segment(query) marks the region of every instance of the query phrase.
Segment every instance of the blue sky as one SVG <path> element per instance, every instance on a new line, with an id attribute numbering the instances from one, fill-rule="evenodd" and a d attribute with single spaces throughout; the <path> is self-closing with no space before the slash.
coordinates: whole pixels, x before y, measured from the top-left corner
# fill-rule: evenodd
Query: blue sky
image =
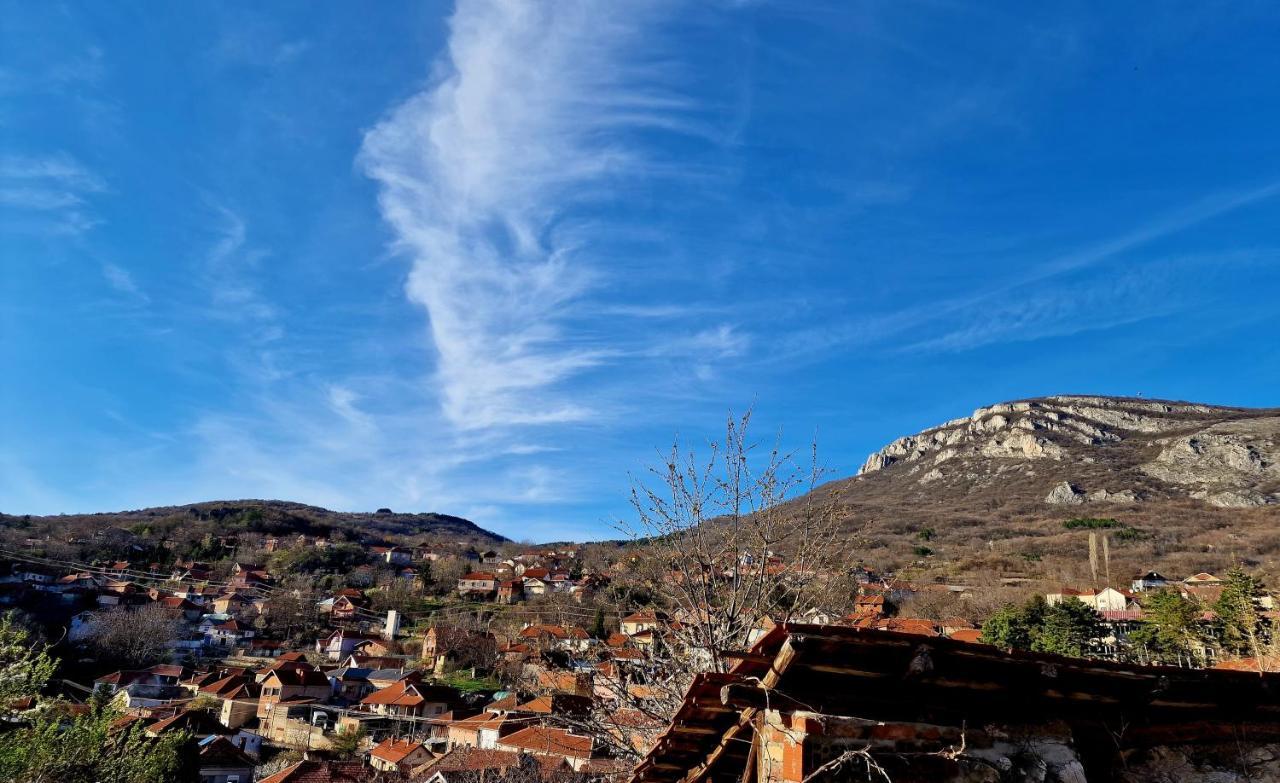
<path id="1" fill-rule="evenodd" d="M 997 401 L 1053 393 L 1137 394 L 1239 405 L 1279 405 L 1280 193 L 1280 17 L 1268 3 L 1185 3 L 1144 10 L 1112 4 L 658 2 L 256 3 L 2 3 L 0 46 L 0 510 L 24 514 L 110 510 L 220 498 L 273 497 L 361 511 L 381 506 L 461 514 L 517 539 L 609 537 L 625 509 L 629 473 L 641 472 L 674 437 L 697 444 L 716 433 L 727 411 L 755 405 L 757 434 L 801 445 L 816 433 L 824 463 L 843 476 L 886 441 Z"/>

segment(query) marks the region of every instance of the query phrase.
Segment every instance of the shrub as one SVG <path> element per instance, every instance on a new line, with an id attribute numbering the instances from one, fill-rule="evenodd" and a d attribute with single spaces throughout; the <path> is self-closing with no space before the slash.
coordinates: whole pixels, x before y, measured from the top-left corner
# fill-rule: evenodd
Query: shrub
<path id="1" fill-rule="evenodd" d="M 1063 526 L 1067 529 L 1110 529 L 1123 527 L 1121 523 L 1114 519 L 1110 518 L 1075 518 L 1064 522 Z"/>

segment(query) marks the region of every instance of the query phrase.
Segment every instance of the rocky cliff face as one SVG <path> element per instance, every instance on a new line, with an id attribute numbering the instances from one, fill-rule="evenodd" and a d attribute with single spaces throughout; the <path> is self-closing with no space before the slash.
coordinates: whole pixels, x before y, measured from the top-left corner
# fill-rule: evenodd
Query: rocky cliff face
<path id="1" fill-rule="evenodd" d="M 1066 523 L 1081 517 L 1105 519 L 1113 567 L 1121 571 L 1163 568 L 1175 573 L 1222 569 L 1242 560 L 1273 571 L 1280 583 L 1280 409 L 1248 409 L 1156 400 L 1086 396 L 1057 396 L 996 404 L 891 443 L 868 457 L 857 475 L 823 486 L 866 562 L 932 572 L 942 578 L 1024 577 L 1047 580 L 1088 579 L 1088 529 Z"/>
<path id="2" fill-rule="evenodd" d="M 920 485 L 938 482 L 979 484 L 1012 471 L 1028 476 L 1043 475 L 1044 502 L 1051 504 L 1132 503 L 1155 497 L 1187 496 L 1223 508 L 1253 507 L 1280 503 L 1280 409 L 1255 410 L 1153 400 L 1076 396 L 1061 396 L 993 405 L 916 435 L 900 438 L 868 457 L 858 476 L 894 469 Z M 1146 478 L 1133 487 L 1134 471 Z M 1107 467 L 1107 474 L 1098 474 L 1097 466 Z"/>

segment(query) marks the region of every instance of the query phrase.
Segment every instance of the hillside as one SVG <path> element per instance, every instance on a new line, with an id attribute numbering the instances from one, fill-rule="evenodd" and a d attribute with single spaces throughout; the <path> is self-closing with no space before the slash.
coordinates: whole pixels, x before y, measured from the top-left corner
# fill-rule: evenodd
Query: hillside
<path id="1" fill-rule="evenodd" d="M 486 530 L 463 518 L 436 513 L 342 512 L 291 502 L 268 500 L 234 500 L 104 513 L 45 516 L 14 516 L 0 513 L 0 529 L 7 538 L 51 538 L 57 540 L 116 538 L 125 541 L 135 537 L 149 542 L 166 541 L 197 541 L 205 537 L 246 533 L 264 536 L 314 536 L 359 542 L 411 540 L 417 542 L 464 543 L 486 545 L 507 541 L 504 537 Z"/>
<path id="2" fill-rule="evenodd" d="M 1279 576 L 1280 570 L 1280 409 L 1249 409 L 1143 399 L 1081 396 L 1059 396 L 997 404 L 891 443 L 868 457 L 857 476 L 824 485 L 816 491 L 832 499 L 862 558 L 870 564 L 895 567 L 917 574 L 974 581 L 1006 575 L 1054 581 L 1085 575 L 1089 529 L 1108 534 L 1114 575 L 1154 567 L 1177 574 L 1221 568 L 1237 560 Z"/>

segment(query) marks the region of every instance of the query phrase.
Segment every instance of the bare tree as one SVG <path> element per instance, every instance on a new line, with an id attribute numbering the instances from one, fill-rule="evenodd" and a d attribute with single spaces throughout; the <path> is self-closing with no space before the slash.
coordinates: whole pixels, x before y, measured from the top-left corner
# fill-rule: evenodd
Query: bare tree
<path id="1" fill-rule="evenodd" d="M 313 639 L 324 626 L 317 607 L 321 597 L 313 580 L 305 576 L 298 575 L 287 578 L 272 594 L 265 613 L 260 619 L 265 630 L 282 638 L 301 644 Z"/>
<path id="2" fill-rule="evenodd" d="M 444 658 L 450 667 L 456 669 L 467 669 L 474 668 L 487 671 L 493 669 L 498 659 L 496 640 L 487 630 L 483 621 L 475 616 L 463 615 L 435 625 L 428 631 L 429 637 L 434 644 L 434 655 L 437 659 Z"/>
<path id="3" fill-rule="evenodd" d="M 92 614 L 86 639 L 88 645 L 100 655 L 130 666 L 147 666 L 167 659 L 181 630 L 181 623 L 176 614 L 158 603 L 150 603 L 135 609 L 120 607 Z"/>
<path id="4" fill-rule="evenodd" d="M 675 713 L 696 673 L 727 671 L 734 662 L 733 652 L 746 650 L 771 625 L 819 614 L 837 618 L 849 610 L 856 587 L 848 566 L 849 543 L 830 493 L 815 492 L 823 476 L 814 448 L 801 460 L 775 446 L 765 453 L 748 439 L 749 415 L 728 418 L 724 441 L 712 444 L 703 458 L 676 445 L 646 481 L 634 480 L 631 498 L 637 519 L 625 528 L 633 540 L 623 571 L 612 587 L 625 611 L 636 598 L 654 612 L 657 625 L 641 659 L 618 660 L 595 680 L 599 707 L 586 719 L 567 718 L 571 728 L 587 732 L 620 756 L 636 755 L 652 742 Z"/>

